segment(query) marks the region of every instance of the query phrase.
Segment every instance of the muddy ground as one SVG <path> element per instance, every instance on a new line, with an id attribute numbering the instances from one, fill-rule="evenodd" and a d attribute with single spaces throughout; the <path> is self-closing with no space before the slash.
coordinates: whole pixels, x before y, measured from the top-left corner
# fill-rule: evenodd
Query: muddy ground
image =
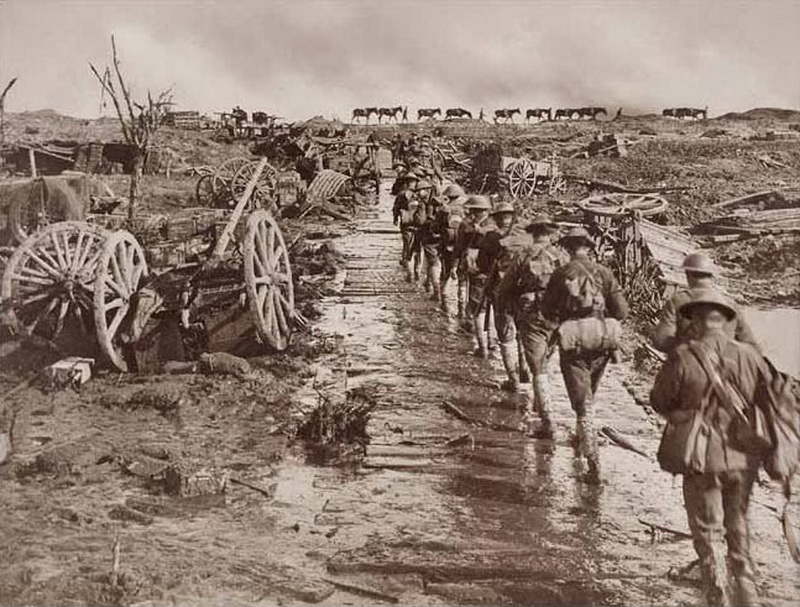
<path id="1" fill-rule="evenodd" d="M 692 605 L 699 600 L 697 573 L 679 573 L 694 557 L 682 507 L 680 483 L 658 469 L 654 459 L 660 424 L 643 404 L 653 363 L 637 359 L 635 334 L 622 362 L 610 368 L 599 394 L 598 427 L 611 426 L 645 452 L 645 457 L 603 440 L 604 483 L 599 489 L 588 484 L 572 448 L 574 419 L 553 359 L 557 440 L 529 440 L 516 431 L 522 396 L 509 397 L 496 388 L 502 376 L 498 357 L 483 362 L 472 357 L 469 337 L 415 285 L 404 282 L 398 263 L 400 241 L 390 220 L 390 200 L 385 191 L 378 205 L 363 207 L 352 224 L 323 219 L 282 224 L 290 241 L 301 234 L 294 261 L 303 276 L 299 286 L 311 328 L 284 354 L 251 358 L 252 372 L 245 377 L 196 374 L 137 377 L 100 371 L 83 389 L 48 392 L 34 384 L 15 393 L 14 456 L 0 471 L 0 605 L 110 605 L 445 604 L 522 604 Z M 773 120 L 683 123 L 651 119 L 643 124 L 658 134 L 633 148 L 629 159 L 575 159 L 570 171 L 630 184 L 678 184 L 689 178 L 702 185 L 676 199 L 674 222 L 693 221 L 707 211 L 708 201 L 800 181 L 798 139 L 749 139 L 753 134 L 789 130 Z M 773 605 L 793 605 L 800 594 L 800 576 L 785 547 L 774 509 L 782 504 L 774 486 L 757 487 L 751 514 L 755 556 L 763 596 Z M 296 429 L 322 399 L 343 402 L 357 393 L 374 404 L 365 449 L 319 450 L 295 438 Z M 798 268 L 796 240 L 782 237 L 768 243 L 743 241 L 713 251 L 751 289 L 769 296 L 777 279 Z M 444 126 L 477 138 L 501 135 L 508 145 L 578 131 L 577 139 L 600 129 L 638 133 L 643 123 L 631 119 L 618 123 L 502 127 Z M 0 373 L 4 393 L 56 355 L 3 343 Z M 149 178 L 147 207 L 157 212 L 190 204 L 192 178 Z M 757 170 L 750 159 L 767 149 L 792 169 Z M 198 164 L 235 151 L 211 142 Z M 473 421 L 455 418 L 442 404 L 453 404 Z M 698 137 L 712 128 L 726 128 L 723 137 Z M 799 286 L 784 277 L 790 304 Z M 683 173 L 651 174 L 660 165 Z M 652 523 L 677 531 L 652 532 Z M 787 267 L 770 263 L 779 253 Z"/>

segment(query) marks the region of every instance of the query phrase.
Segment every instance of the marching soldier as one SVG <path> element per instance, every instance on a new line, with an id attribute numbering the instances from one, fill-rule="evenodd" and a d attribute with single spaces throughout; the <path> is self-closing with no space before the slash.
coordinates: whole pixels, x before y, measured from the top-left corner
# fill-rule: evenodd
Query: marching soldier
<path id="1" fill-rule="evenodd" d="M 501 285 L 510 266 L 515 253 L 529 245 L 532 241 L 530 234 L 523 230 L 515 229 L 514 221 L 515 209 L 511 203 L 501 201 L 490 214 L 498 228 L 486 234 L 482 240 L 479 257 L 483 256 L 487 259 L 482 265 L 489 265 L 491 269 L 487 283 L 485 296 L 494 314 L 494 322 L 502 360 L 508 378 L 503 384 L 504 389 L 511 391 L 518 391 L 520 384 L 519 354 L 515 346 L 516 332 L 511 302 L 502 295 Z"/>
<path id="2" fill-rule="evenodd" d="M 543 316 L 541 307 L 543 297 L 551 276 L 556 269 L 566 264 L 568 260 L 564 251 L 550 242 L 559 229 L 548 216 L 543 214 L 535 216 L 525 229 L 531 235 L 532 243 L 516 255 L 500 286 L 500 299 L 513 309 L 520 347 L 533 378 L 534 399 L 527 401 L 522 425 L 532 433 L 533 409 L 537 412 L 541 421 L 538 435 L 544 438 L 550 438 L 554 435 L 551 417 L 551 397 L 549 377 L 547 371 L 547 361 L 552 351 L 554 324 Z"/>
<path id="3" fill-rule="evenodd" d="M 691 337 L 675 347 L 657 376 L 650 397 L 651 406 L 674 423 L 706 408 L 705 420 L 714 428 L 709 432 L 704 461 L 697 463 L 703 469 L 669 470 L 683 475 L 684 503 L 703 579 L 705 598 L 708 605 L 727 605 L 728 574 L 722 544 L 723 536 L 726 542 L 734 595 L 732 605 L 749 606 L 759 604 L 750 552 L 750 542 L 747 517 L 748 505 L 761 460 L 761 455 L 747 452 L 733 441 L 737 413 L 729 394 L 736 393 L 745 418 L 767 396 L 770 372 L 757 350 L 749 344 L 736 342 L 730 335 L 730 324 L 736 319 L 736 309 L 730 305 L 728 297 L 712 289 L 695 288 L 678 309 L 683 321 L 692 325 Z M 715 373 L 718 381 L 733 384 L 729 392 L 710 390 L 710 373 Z M 672 444 L 666 435 L 663 442 L 668 447 L 680 449 L 682 445 Z"/>
<path id="4" fill-rule="evenodd" d="M 438 214 L 435 221 L 437 230 L 441 236 L 440 252 L 441 266 L 441 280 L 442 304 L 446 311 L 448 306 L 445 291 L 450 280 L 457 280 L 458 259 L 456 255 L 456 240 L 458 231 L 464 217 L 464 211 L 463 204 L 466 199 L 463 189 L 456 184 L 451 183 L 443 190 L 443 195 L 446 200 L 445 205 Z"/>
<path id="5" fill-rule="evenodd" d="M 440 252 L 442 237 L 440 226 L 440 218 L 442 203 L 439 197 L 433 196 L 430 200 L 426 209 L 420 209 L 420 222 L 418 234 L 421 248 L 424 255 L 424 264 L 425 286 L 426 292 L 430 293 L 432 301 L 440 301 L 441 295 L 441 269 Z"/>
<path id="6" fill-rule="evenodd" d="M 491 263 L 487 256 L 479 256 L 481 240 L 489 232 L 496 227 L 490 216 L 491 204 L 486 196 L 474 195 L 469 197 L 464 206 L 470 220 L 468 238 L 465 251 L 465 263 L 468 280 L 468 291 L 467 314 L 472 324 L 473 331 L 477 344 L 474 354 L 482 358 L 487 358 L 489 349 L 488 338 L 488 332 L 485 326 L 485 317 L 487 310 L 485 294 L 485 289 L 491 267 Z"/>
<path id="7" fill-rule="evenodd" d="M 691 332 L 693 325 L 689 320 L 681 316 L 678 311 L 683 304 L 691 300 L 693 291 L 700 289 L 715 288 L 714 281 L 719 269 L 708 256 L 703 253 L 698 252 L 687 255 L 682 264 L 686 276 L 688 288 L 678 291 L 662 308 L 658 325 L 655 329 L 651 338 L 653 346 L 663 352 L 669 352 L 679 343 L 693 336 Z M 729 336 L 741 342 L 750 344 L 759 348 L 754 335 L 733 301 L 728 298 L 728 304 L 736 313 L 730 322 L 726 324 L 725 329 Z"/>
<path id="8" fill-rule="evenodd" d="M 608 268 L 592 260 L 590 256 L 594 246 L 589 234 L 584 228 L 573 228 L 559 241 L 569 254 L 570 262 L 554 270 L 543 297 L 541 307 L 543 316 L 549 320 L 560 324 L 570 321 L 588 318 L 624 320 L 628 313 L 628 305 L 622 293 L 620 286 Z M 566 350 L 561 343 L 560 366 L 571 404 L 577 416 L 577 434 L 580 453 L 587 459 L 589 477 L 597 483 L 600 479 L 600 465 L 596 434 L 593 424 L 594 397 L 605 369 L 613 355 L 613 351 L 583 347 Z"/>

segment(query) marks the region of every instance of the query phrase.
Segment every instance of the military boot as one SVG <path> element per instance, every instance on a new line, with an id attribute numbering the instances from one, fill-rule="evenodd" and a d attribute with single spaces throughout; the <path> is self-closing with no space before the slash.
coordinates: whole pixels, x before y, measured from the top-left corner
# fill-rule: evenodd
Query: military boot
<path id="1" fill-rule="evenodd" d="M 700 564 L 703 585 L 703 589 L 705 604 L 711 607 L 726 607 L 730 604 L 728 598 L 726 588 L 727 575 L 724 558 L 720 553 L 720 546 L 714 544 L 712 554 L 701 559 Z"/>
<path id="2" fill-rule="evenodd" d="M 508 378 L 502 383 L 502 389 L 506 391 L 513 392 L 519 391 L 520 387 L 520 379 L 517 366 L 517 358 L 514 346 L 514 341 L 500 344 L 500 351 L 503 364 Z"/>
<path id="3" fill-rule="evenodd" d="M 432 287 L 431 300 L 437 302 L 442 303 L 442 292 L 441 283 L 437 280 L 434 279 L 432 282 Z"/>
<path id="4" fill-rule="evenodd" d="M 482 313 L 475 315 L 472 320 L 473 333 L 477 343 L 477 346 L 474 352 L 474 355 L 483 358 L 488 358 L 488 337 L 484 328 L 485 318 L 485 314 Z"/>
<path id="5" fill-rule="evenodd" d="M 732 582 L 731 586 L 733 591 L 732 604 L 737 607 L 755 607 L 761 604 L 759 598 L 758 591 L 754 581 L 754 576 L 752 566 L 748 564 L 744 565 L 741 562 L 737 563 L 735 559 L 731 559 L 731 564 Z"/>
<path id="6" fill-rule="evenodd" d="M 555 428 L 551 418 L 551 394 L 549 378 L 548 374 L 540 374 L 533 377 L 533 385 L 536 408 L 541 421 L 538 436 L 542 438 L 554 438 L 555 434 Z"/>
<path id="7" fill-rule="evenodd" d="M 577 429 L 578 448 L 580 453 L 587 461 L 588 477 L 591 483 L 600 483 L 600 464 L 597 438 L 592 419 L 588 416 L 579 416 L 577 420 Z"/>
<path id="8" fill-rule="evenodd" d="M 412 267 L 412 262 L 407 260 L 402 262 L 405 270 L 406 280 L 408 282 L 412 282 L 413 278 Z"/>

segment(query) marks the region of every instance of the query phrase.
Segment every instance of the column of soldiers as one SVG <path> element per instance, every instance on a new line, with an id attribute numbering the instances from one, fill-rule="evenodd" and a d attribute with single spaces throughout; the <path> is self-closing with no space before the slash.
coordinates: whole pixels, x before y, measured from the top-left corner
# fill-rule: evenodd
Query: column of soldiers
<path id="1" fill-rule="evenodd" d="M 457 282 L 457 315 L 474 339 L 474 355 L 485 359 L 497 345 L 507 377 L 501 388 L 515 393 L 523 383 L 531 382 L 532 391 L 523 391 L 524 413 L 520 428 L 533 437 L 554 438 L 548 361 L 557 343 L 557 330 L 566 322 L 591 318 L 625 320 L 629 307 L 613 273 L 594 258 L 594 242 L 585 228 L 573 228 L 561 235 L 558 227 L 545 213 L 520 226 L 513 205 L 503 202 L 493 205 L 485 195 L 467 195 L 458 184 L 442 185 L 441 173 L 425 162 L 426 141 L 409 144 L 410 161 L 397 165 L 401 172 L 395 185 L 395 222 L 400 225 L 404 247 L 401 261 L 409 281 L 422 281 L 428 293 L 451 315 L 445 286 Z M 694 252 L 683 260 L 688 285 L 666 303 L 650 340 L 668 358 L 654 385 L 651 406 L 666 416 L 699 406 L 710 397 L 710 380 L 690 348 L 705 347 L 712 350 L 749 407 L 755 407 L 771 374 L 758 350 L 755 339 L 736 305 L 713 284 L 717 269 L 706 255 Z M 707 604 L 753 605 L 758 602 L 749 550 L 747 507 L 760 460 L 733 448 L 726 437 L 731 427 L 729 420 L 716 429 L 720 445 L 710 446 L 703 473 L 687 471 L 684 476 L 684 502 L 701 566 Z M 600 463 L 593 417 L 599 383 L 615 352 L 608 348 L 564 349 L 561 343 L 560 368 L 571 405 L 575 413 L 578 452 L 586 461 L 589 482 L 600 481 Z M 723 537 L 727 540 L 730 569 L 730 586 L 719 546 Z M 716 402 L 716 419 L 724 419 L 725 402 Z"/>
<path id="2" fill-rule="evenodd" d="M 474 356 L 487 358 L 498 348 L 507 378 L 501 385 L 504 390 L 523 393 L 524 413 L 520 428 L 533 437 L 554 438 L 555 430 L 551 415 L 551 393 L 547 365 L 556 343 L 555 332 L 561 322 L 587 317 L 625 319 L 628 309 L 620 288 L 610 271 L 592 259 L 593 242 L 584 229 L 572 229 L 560 238 L 558 226 L 544 213 L 521 226 L 513 205 L 507 202 L 492 203 L 485 195 L 468 195 L 455 183 L 443 186 L 435 171 L 413 154 L 405 164 L 396 166 L 400 174 L 394 186 L 394 224 L 399 225 L 403 242 L 402 263 L 408 282 L 421 282 L 432 300 L 439 302 L 446 314 L 453 314 L 445 286 L 457 281 L 457 316 L 474 341 Z M 599 482 L 600 468 L 596 437 L 592 422 L 594 395 L 612 352 L 606 350 L 561 353 L 561 369 L 576 416 L 579 451 L 586 458 L 589 479 Z M 521 386 L 532 382 L 532 395 Z M 417 149 L 425 150 L 425 141 Z"/>

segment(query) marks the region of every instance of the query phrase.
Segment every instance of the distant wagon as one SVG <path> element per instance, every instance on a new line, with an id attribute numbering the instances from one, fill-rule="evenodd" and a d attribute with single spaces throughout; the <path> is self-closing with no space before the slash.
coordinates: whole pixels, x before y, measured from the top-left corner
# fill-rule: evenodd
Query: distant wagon
<path id="1" fill-rule="evenodd" d="M 470 177 L 470 186 L 475 191 L 495 193 L 506 192 L 512 197 L 518 199 L 532 198 L 541 195 L 553 196 L 561 193 L 565 190 L 566 182 L 555 157 L 537 160 L 522 156 L 517 157 L 504 154 L 503 148 L 498 144 L 491 144 L 478 149 L 474 155 Z"/>

